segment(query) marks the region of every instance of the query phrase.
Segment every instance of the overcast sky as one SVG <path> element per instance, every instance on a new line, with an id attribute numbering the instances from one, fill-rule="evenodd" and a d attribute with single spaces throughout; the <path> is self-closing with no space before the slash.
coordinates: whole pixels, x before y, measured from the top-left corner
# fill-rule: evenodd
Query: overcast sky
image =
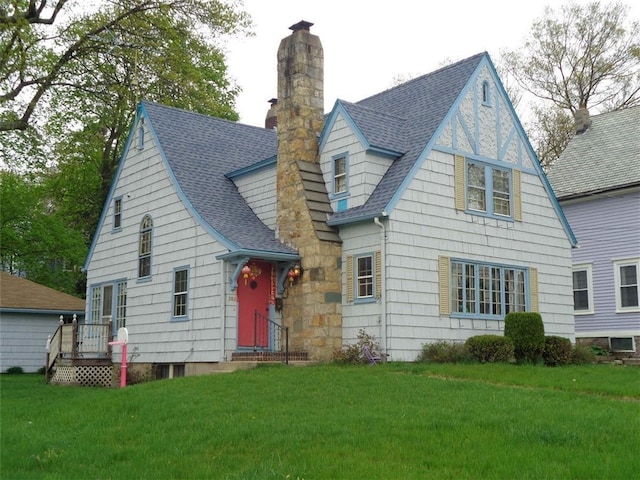
<path id="1" fill-rule="evenodd" d="M 393 86 L 396 77 L 412 78 L 432 71 L 448 63 L 462 59 L 486 50 L 496 63 L 502 50 L 519 47 L 528 35 L 533 21 L 543 16 L 546 4 L 556 9 L 568 2 L 559 0 L 345 0 L 244 0 L 244 7 L 254 21 L 255 37 L 231 40 L 227 46 L 227 59 L 231 76 L 242 89 L 235 107 L 240 115 L 240 122 L 262 127 L 269 105 L 267 100 L 277 96 L 277 72 L 276 55 L 280 40 L 291 33 L 289 27 L 303 19 L 312 23 L 311 33 L 319 36 L 323 45 L 325 64 L 325 112 L 329 112 L 337 98 L 355 102 Z M 640 7 L 631 5 L 631 15 L 638 19 Z M 589 0 L 576 0 L 585 5 Z M 630 5 L 638 0 L 623 2 Z"/>

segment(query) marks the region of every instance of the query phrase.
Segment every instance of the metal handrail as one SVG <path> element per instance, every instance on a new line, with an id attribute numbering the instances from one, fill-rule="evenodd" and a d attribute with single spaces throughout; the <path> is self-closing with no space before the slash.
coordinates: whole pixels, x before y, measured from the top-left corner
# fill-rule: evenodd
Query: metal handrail
<path id="1" fill-rule="evenodd" d="M 288 365 L 289 361 L 289 337 L 288 328 L 281 325 L 255 310 L 254 319 L 254 350 L 262 349 L 272 352 L 284 352 L 284 363 Z M 258 345 L 258 339 L 264 339 L 268 339 L 266 346 L 262 345 Z"/>

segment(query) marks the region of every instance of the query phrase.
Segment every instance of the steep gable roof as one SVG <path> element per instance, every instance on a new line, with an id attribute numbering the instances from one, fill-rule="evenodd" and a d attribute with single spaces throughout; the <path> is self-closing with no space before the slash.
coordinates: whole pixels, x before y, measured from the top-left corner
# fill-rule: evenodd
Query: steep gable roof
<path id="1" fill-rule="evenodd" d="M 11 274 L 6 272 L 0 272 L 0 310 L 40 311 L 49 313 L 53 312 L 66 313 L 82 313 L 85 309 L 85 301 L 81 299 Z"/>
<path id="2" fill-rule="evenodd" d="M 189 210 L 212 235 L 234 254 L 251 255 L 258 254 L 264 258 L 283 259 L 297 258 L 297 252 L 275 238 L 275 232 L 265 225 L 250 208 L 226 173 L 244 168 L 273 156 L 277 151 L 277 140 L 275 131 L 233 122 L 148 101 L 142 101 L 138 108 L 137 116 L 146 118 L 166 166 L 179 194 Z M 112 188 L 116 185 L 119 173 L 117 172 Z M 91 257 L 92 245 L 85 266 Z"/>
<path id="3" fill-rule="evenodd" d="M 370 135 L 369 143 L 379 142 L 403 153 L 390 167 L 365 204 L 333 215 L 329 223 L 335 225 L 380 215 L 386 209 L 446 117 L 457 99 L 484 58 L 488 57 L 486 51 L 430 73 L 353 104 L 343 102 L 345 110 L 354 115 L 353 118 L 364 135 Z M 372 132 L 385 132 L 381 140 Z M 385 123 L 395 119 L 391 125 Z"/>
<path id="4" fill-rule="evenodd" d="M 573 137 L 547 176 L 558 198 L 563 199 L 574 198 L 636 185 L 640 185 L 640 107 L 633 107 L 592 116 L 589 128 L 583 133 Z"/>

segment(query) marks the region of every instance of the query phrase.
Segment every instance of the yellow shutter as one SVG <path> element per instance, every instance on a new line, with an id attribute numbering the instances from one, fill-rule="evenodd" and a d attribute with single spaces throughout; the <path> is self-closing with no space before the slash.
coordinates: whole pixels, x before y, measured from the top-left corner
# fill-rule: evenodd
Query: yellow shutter
<path id="1" fill-rule="evenodd" d="M 518 221 L 522 221 L 522 210 L 521 187 L 521 172 L 518 170 L 513 170 L 512 173 L 513 193 L 514 215 L 514 220 Z"/>
<path id="2" fill-rule="evenodd" d="M 382 290 L 382 275 L 381 254 L 380 250 L 374 253 L 375 275 L 375 298 L 381 298 Z"/>
<path id="3" fill-rule="evenodd" d="M 538 279 L 538 273 L 536 268 L 529 268 L 530 296 L 530 301 L 531 305 L 529 310 L 532 312 L 539 312 L 539 302 Z"/>
<path id="4" fill-rule="evenodd" d="M 352 302 L 354 297 L 354 289 L 353 268 L 354 260 L 353 256 L 347 256 L 347 269 L 346 282 L 347 302 Z"/>
<path id="5" fill-rule="evenodd" d="M 450 266 L 449 257 L 443 256 L 438 256 L 439 293 L 440 315 L 450 315 L 450 290 L 449 286 L 450 280 Z"/>
<path id="6" fill-rule="evenodd" d="M 465 178 L 465 159 L 463 156 L 455 155 L 454 162 L 454 169 L 455 201 L 455 210 L 466 210 Z"/>

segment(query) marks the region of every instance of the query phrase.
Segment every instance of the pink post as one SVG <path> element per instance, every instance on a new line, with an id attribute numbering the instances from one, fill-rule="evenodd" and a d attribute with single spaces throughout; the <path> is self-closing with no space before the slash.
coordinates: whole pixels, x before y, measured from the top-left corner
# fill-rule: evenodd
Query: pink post
<path id="1" fill-rule="evenodd" d="M 128 332 L 126 328 L 122 327 L 118 331 L 118 341 L 109 342 L 109 345 L 119 345 L 122 347 L 121 358 L 121 378 L 120 387 L 123 388 L 126 386 L 127 362 L 127 354 Z"/>
<path id="2" fill-rule="evenodd" d="M 123 343 L 122 346 L 122 350 L 121 373 L 121 378 L 120 387 L 123 388 L 126 386 L 127 368 L 127 343 Z"/>

